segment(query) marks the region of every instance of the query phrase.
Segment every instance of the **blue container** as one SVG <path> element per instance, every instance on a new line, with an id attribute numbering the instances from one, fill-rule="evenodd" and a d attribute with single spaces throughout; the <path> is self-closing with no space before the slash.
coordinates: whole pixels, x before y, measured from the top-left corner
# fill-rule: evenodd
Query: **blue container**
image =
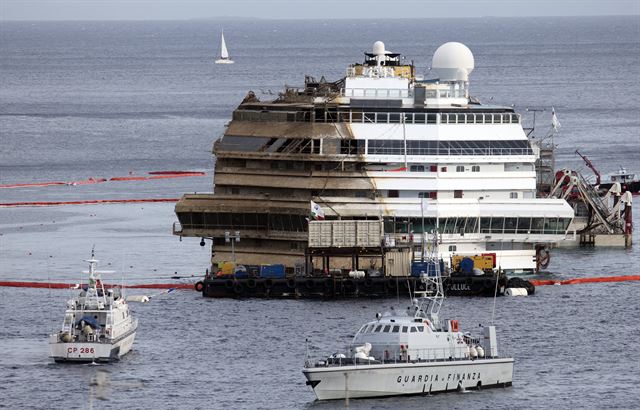
<path id="1" fill-rule="evenodd" d="M 275 264 L 271 265 L 260 265 L 260 277 L 263 278 L 280 279 L 285 277 L 285 266 L 282 264 Z"/>
<path id="2" fill-rule="evenodd" d="M 413 262 L 411 268 L 411 276 L 418 277 L 423 273 L 429 276 L 436 276 L 436 264 L 432 261 L 427 262 Z"/>
<path id="3" fill-rule="evenodd" d="M 235 273 L 235 278 L 240 279 L 245 279 L 249 277 L 247 270 L 236 270 Z"/>

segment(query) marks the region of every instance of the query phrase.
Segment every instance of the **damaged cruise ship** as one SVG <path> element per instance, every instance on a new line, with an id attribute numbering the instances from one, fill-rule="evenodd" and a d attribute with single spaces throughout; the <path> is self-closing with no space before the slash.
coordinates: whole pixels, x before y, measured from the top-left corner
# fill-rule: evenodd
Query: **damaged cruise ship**
<path id="1" fill-rule="evenodd" d="M 319 271 L 306 260 L 310 200 L 321 206 L 327 220 L 382 220 L 385 238 L 380 248 L 411 244 L 412 252 L 420 254 L 423 234 L 439 227 L 441 241 L 440 254 L 447 265 L 454 256 L 489 254 L 494 256 L 495 267 L 507 272 L 533 272 L 549 260 L 545 248 L 565 239 L 574 211 L 563 199 L 536 198 L 536 160 L 539 153 L 523 130 L 520 116 L 512 107 L 482 104 L 469 95 L 469 77 L 474 67 L 474 56 L 464 44 L 452 42 L 440 46 L 433 55 L 429 80 L 417 76 L 413 64 L 406 64 L 399 54 L 387 51 L 384 44 L 378 40 L 362 62 L 349 66 L 345 77 L 333 83 L 306 77 L 304 89 L 286 89 L 275 101 L 263 102 L 250 92 L 236 109 L 222 137 L 214 143 L 215 167 L 215 193 L 185 194 L 175 207 L 179 222 L 174 224 L 174 234 L 212 240 L 212 265 L 229 260 L 243 265 L 284 264 L 288 273 Z"/>

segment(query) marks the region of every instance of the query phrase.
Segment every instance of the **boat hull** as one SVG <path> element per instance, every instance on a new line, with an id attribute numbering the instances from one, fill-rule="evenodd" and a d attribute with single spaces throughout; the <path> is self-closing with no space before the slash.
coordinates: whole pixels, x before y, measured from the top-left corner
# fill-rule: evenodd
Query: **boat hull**
<path id="1" fill-rule="evenodd" d="M 303 371 L 318 400 L 377 397 L 436 393 L 454 391 L 462 389 L 474 389 L 510 386 L 512 382 L 514 358 L 491 359 L 433 362 L 369 365 L 359 365 L 307 368 Z"/>
<path id="2" fill-rule="evenodd" d="M 78 363 L 97 362 L 109 362 L 118 360 L 131 350 L 135 337 L 135 331 L 134 331 L 112 343 L 96 342 L 72 342 L 68 343 L 53 341 L 50 344 L 51 357 L 57 362 L 74 362 Z M 58 336 L 52 334 L 52 339 Z"/>
<path id="3" fill-rule="evenodd" d="M 215 61 L 215 64 L 234 64 L 234 61 L 226 59 L 219 59 Z"/>

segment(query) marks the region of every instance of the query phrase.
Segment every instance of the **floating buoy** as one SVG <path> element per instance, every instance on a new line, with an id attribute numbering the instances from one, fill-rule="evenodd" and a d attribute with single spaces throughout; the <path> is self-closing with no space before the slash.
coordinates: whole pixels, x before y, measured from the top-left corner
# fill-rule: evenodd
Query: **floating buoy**
<path id="1" fill-rule="evenodd" d="M 507 288 L 505 291 L 505 295 L 508 296 L 528 296 L 528 292 L 527 289 L 523 288 Z"/>

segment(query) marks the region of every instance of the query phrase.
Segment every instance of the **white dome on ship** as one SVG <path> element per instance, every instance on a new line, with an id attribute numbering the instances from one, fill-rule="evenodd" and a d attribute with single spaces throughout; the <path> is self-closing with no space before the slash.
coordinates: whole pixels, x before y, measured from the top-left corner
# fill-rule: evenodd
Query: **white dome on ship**
<path id="1" fill-rule="evenodd" d="M 376 41 L 373 45 L 373 54 L 376 55 L 385 55 L 385 44 L 381 41 Z"/>
<path id="2" fill-rule="evenodd" d="M 434 53 L 432 61 L 432 68 L 438 73 L 440 80 L 449 81 L 468 81 L 468 77 L 474 68 L 474 56 L 468 47 L 461 43 L 457 42 L 449 42 L 440 46 Z"/>

